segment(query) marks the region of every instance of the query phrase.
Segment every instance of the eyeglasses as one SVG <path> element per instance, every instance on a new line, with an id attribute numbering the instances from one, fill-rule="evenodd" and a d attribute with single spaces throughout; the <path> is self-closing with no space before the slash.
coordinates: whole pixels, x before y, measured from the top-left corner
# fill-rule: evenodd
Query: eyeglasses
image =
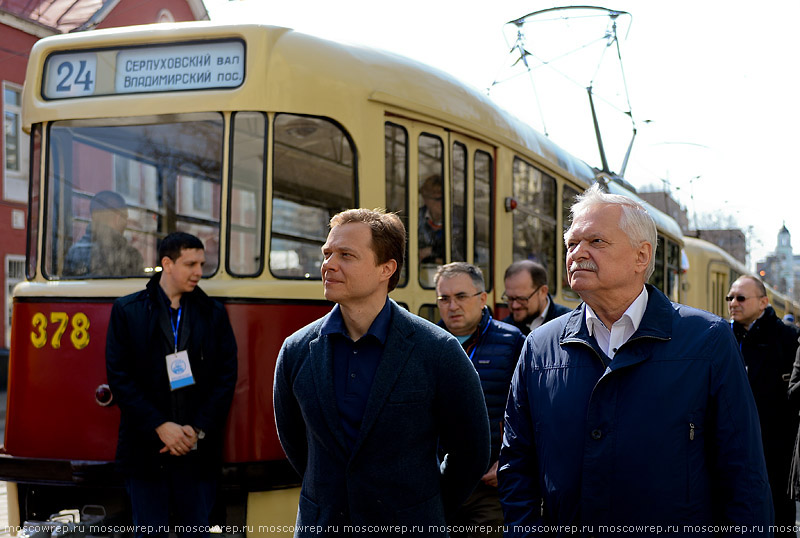
<path id="1" fill-rule="evenodd" d="M 437 296 L 437 300 L 439 304 L 444 305 L 448 304 L 452 301 L 454 301 L 458 304 L 461 304 L 465 301 L 470 298 L 475 297 L 485 292 L 483 291 L 479 291 L 471 295 L 466 293 L 459 293 L 453 296 Z"/>
<path id="2" fill-rule="evenodd" d="M 747 297 L 740 295 L 736 295 L 738 296 L 726 296 L 725 299 L 727 302 L 731 302 L 735 299 L 740 303 L 744 302 L 750 298 L 761 298 L 765 296 L 757 296 Z"/>
<path id="3" fill-rule="evenodd" d="M 521 297 L 509 296 L 504 293 L 501 297 L 503 301 L 509 304 L 516 302 L 523 306 L 527 305 L 529 299 L 541 289 L 541 285 L 536 288 L 533 292 L 526 297 Z"/>

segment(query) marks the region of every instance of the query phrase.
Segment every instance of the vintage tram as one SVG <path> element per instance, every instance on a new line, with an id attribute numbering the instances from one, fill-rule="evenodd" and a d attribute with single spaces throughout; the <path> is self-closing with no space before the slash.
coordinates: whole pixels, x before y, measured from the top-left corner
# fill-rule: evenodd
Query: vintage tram
<path id="1" fill-rule="evenodd" d="M 294 520 L 298 480 L 284 459 L 275 431 L 271 396 L 275 359 L 285 336 L 329 311 L 319 279 L 320 251 L 331 215 L 350 207 L 383 207 L 399 213 L 409 230 L 408 262 L 393 298 L 414 313 L 432 319 L 437 315 L 431 275 L 439 263 L 462 260 L 481 266 L 487 279 L 490 305 L 502 315 L 503 271 L 513 260 L 538 259 L 549 271 L 551 291 L 559 303 L 575 306 L 579 300 L 566 283 L 562 235 L 574 197 L 598 179 L 612 192 L 637 197 L 626 182 L 600 174 L 497 106 L 478 91 L 433 68 L 386 52 L 331 42 L 276 26 L 185 23 L 86 32 L 42 39 L 31 52 L 23 99 L 23 120 L 31 138 L 27 279 L 15 288 L 4 452 L 0 458 L 0 479 L 7 481 L 10 524 L 45 518 L 60 509 L 99 505 L 110 520 L 125 518 L 124 491 L 112 468 L 119 414 L 105 385 L 104 344 L 111 304 L 118 297 L 141 289 L 156 267 L 158 241 L 173 230 L 188 231 L 205 241 L 207 262 L 202 288 L 227 306 L 239 347 L 239 376 L 227 431 L 219 520 L 251 534 L 282 534 Z M 120 193 L 127 205 L 126 241 L 141 252 L 144 265 L 134 275 L 89 269 L 77 275 L 68 262 L 70 250 L 85 234 L 92 221 L 91 200 L 102 190 Z M 651 282 L 679 300 L 682 233 L 675 221 L 650 207 L 658 225 L 657 265 Z M 438 210 L 442 239 L 437 254 L 423 253 L 421 225 Z M 434 196 L 423 197 L 426 182 L 434 184 Z"/>

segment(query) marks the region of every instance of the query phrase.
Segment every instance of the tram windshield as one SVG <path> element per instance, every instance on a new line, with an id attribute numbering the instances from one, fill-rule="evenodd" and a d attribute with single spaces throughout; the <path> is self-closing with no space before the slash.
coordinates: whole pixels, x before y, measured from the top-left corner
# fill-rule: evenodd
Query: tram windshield
<path id="1" fill-rule="evenodd" d="M 58 121 L 50 124 L 47 163 L 48 178 L 45 211 L 44 250 L 44 274 L 51 279 L 148 276 L 158 264 L 157 255 L 158 241 L 172 231 L 183 231 L 198 236 L 205 244 L 206 256 L 205 276 L 214 274 L 219 264 L 220 214 L 224 120 L 221 114 L 205 113 L 130 120 L 94 120 Z"/>

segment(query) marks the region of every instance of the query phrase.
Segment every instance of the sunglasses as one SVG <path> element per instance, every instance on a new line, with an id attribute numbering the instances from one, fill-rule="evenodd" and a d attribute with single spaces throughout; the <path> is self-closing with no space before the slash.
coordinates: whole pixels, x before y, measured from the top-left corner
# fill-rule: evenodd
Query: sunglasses
<path id="1" fill-rule="evenodd" d="M 735 299 L 740 303 L 744 302 L 750 298 L 760 298 L 765 296 L 760 296 L 746 297 L 742 295 L 737 295 L 735 296 L 726 296 L 725 299 L 727 302 L 731 302 Z"/>

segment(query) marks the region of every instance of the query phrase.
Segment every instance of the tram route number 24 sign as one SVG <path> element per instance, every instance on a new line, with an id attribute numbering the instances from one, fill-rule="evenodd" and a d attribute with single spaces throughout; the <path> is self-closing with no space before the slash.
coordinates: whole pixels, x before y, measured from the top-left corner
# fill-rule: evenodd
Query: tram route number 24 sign
<path id="1" fill-rule="evenodd" d="M 77 312 L 71 317 L 65 312 L 51 312 L 48 318 L 44 313 L 38 312 L 32 316 L 32 329 L 30 335 L 31 342 L 35 348 L 40 349 L 44 347 L 49 343 L 53 349 L 60 349 L 62 345 L 62 339 L 69 329 L 69 340 L 76 350 L 81 350 L 89 344 L 89 320 L 85 313 Z M 48 340 L 48 332 L 50 337 Z"/>

